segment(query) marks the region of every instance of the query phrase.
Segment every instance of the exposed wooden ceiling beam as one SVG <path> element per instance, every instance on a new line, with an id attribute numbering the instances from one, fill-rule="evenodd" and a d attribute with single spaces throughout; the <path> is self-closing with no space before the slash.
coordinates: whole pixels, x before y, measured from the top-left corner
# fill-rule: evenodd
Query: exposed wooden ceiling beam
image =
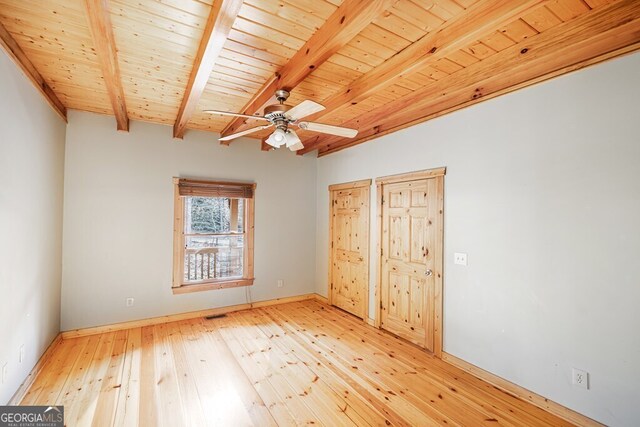
<path id="1" fill-rule="evenodd" d="M 182 138 L 189 122 L 195 111 L 216 63 L 242 5 L 242 0 L 218 0 L 213 2 L 200 44 L 187 85 L 173 129 L 173 138 Z"/>
<path id="2" fill-rule="evenodd" d="M 129 131 L 129 120 L 126 107 L 125 99 L 118 62 L 117 51 L 107 0 L 85 0 L 87 12 L 88 22 L 106 88 L 116 120 L 118 130 Z"/>
<path id="3" fill-rule="evenodd" d="M 281 89 L 292 90 L 318 67 L 349 42 L 378 16 L 399 0 L 345 0 L 341 5 L 313 35 L 280 71 L 262 87 L 243 109 L 242 114 L 251 115 L 262 110 L 272 99 L 276 90 Z M 220 133 L 224 136 L 243 130 L 247 120 L 242 118 L 236 118 Z M 228 145 L 231 141 L 225 141 L 220 143 Z"/>
<path id="4" fill-rule="evenodd" d="M 318 120 L 344 107 L 354 105 L 364 100 L 394 83 L 400 76 L 405 76 L 466 46 L 490 32 L 511 22 L 526 13 L 549 2 L 548 0 L 503 0 L 499 1 L 491 0 L 481 0 L 455 18 L 445 23 L 443 27 L 438 30 L 427 34 L 377 67 L 362 76 L 347 87 L 326 100 L 322 102 L 326 109 L 306 118 L 306 120 Z M 303 142 L 306 148 L 298 153 L 303 154 L 316 149 L 313 143 L 314 137 Z"/>
<path id="5" fill-rule="evenodd" d="M 183 138 L 187 124 L 195 111 L 208 80 L 230 32 L 242 5 L 243 0 L 215 0 L 212 6 L 185 91 L 174 126 L 173 134 L 174 138 Z"/>
<path id="6" fill-rule="evenodd" d="M 67 123 L 66 108 L 58 98 L 54 92 L 46 82 L 11 35 L 1 23 L 0 25 L 0 44 L 14 62 L 23 72 L 32 83 L 41 93 L 45 99 L 59 116 Z"/>
<path id="7" fill-rule="evenodd" d="M 527 40 L 448 76 L 411 94 L 369 112 L 342 125 L 359 128 L 358 138 L 350 141 L 343 138 L 320 136 L 314 144 L 320 156 L 343 149 L 473 104 L 539 82 L 640 48 L 640 1 L 624 0 L 596 9 L 570 21 L 531 37 Z"/>

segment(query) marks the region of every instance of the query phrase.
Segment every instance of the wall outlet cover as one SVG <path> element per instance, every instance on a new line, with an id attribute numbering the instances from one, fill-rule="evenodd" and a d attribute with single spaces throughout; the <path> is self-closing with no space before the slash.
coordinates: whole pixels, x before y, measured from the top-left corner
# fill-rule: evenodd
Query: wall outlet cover
<path id="1" fill-rule="evenodd" d="M 277 282 L 277 286 L 278 288 L 282 288 L 284 285 L 284 281 L 282 280 L 278 280 Z"/>
<path id="2" fill-rule="evenodd" d="M 589 390 L 589 376 L 588 372 L 576 368 L 572 368 L 572 384 L 577 387 L 583 388 Z"/>
<path id="3" fill-rule="evenodd" d="M 462 265 L 466 266 L 467 264 L 467 254 L 465 253 L 454 253 L 454 263 L 458 265 Z"/>
<path id="4" fill-rule="evenodd" d="M 128 307 L 132 307 L 134 304 L 134 300 L 135 302 L 134 298 L 127 298 L 126 301 L 126 306 Z"/>

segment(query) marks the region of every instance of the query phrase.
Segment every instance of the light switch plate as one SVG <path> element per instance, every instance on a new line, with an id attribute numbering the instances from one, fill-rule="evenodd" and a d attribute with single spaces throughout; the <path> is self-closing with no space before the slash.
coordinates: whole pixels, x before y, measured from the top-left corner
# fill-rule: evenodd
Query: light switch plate
<path id="1" fill-rule="evenodd" d="M 467 254 L 465 253 L 454 253 L 454 263 L 458 265 L 462 265 L 466 266 L 467 264 Z"/>

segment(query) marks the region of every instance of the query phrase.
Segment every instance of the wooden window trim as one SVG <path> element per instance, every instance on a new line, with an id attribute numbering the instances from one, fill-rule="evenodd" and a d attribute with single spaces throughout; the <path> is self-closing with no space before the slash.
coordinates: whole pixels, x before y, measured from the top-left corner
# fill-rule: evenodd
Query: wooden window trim
<path id="1" fill-rule="evenodd" d="M 225 279 L 208 280 L 197 283 L 184 283 L 184 221 L 185 197 L 180 195 L 179 183 L 185 179 L 173 178 L 174 190 L 174 219 L 173 232 L 174 236 L 173 249 L 173 277 L 172 290 L 173 294 L 179 294 L 254 285 L 254 241 L 255 219 L 255 197 L 244 198 L 245 220 L 245 240 L 246 249 L 243 254 L 243 270 L 244 274 L 242 278 L 237 277 Z M 237 185 L 240 183 L 230 183 L 219 181 L 206 181 L 216 186 L 227 184 Z M 250 185 L 255 195 L 256 183 L 251 183 Z M 197 181 L 201 184 L 205 182 Z"/>

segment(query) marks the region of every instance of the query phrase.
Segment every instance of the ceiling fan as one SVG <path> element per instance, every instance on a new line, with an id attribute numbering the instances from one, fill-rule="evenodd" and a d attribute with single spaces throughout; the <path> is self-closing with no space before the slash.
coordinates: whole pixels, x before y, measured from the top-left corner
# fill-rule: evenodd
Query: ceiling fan
<path id="1" fill-rule="evenodd" d="M 325 109 L 322 105 L 308 99 L 293 107 L 284 103 L 290 95 L 288 91 L 280 89 L 274 93 L 279 103 L 265 107 L 263 116 L 255 115 L 255 116 L 215 110 L 203 110 L 208 113 L 266 121 L 270 124 L 255 127 L 220 138 L 220 142 L 230 140 L 249 134 L 273 127 L 276 128 L 266 141 L 271 146 L 278 148 L 284 145 L 292 151 L 300 150 L 304 147 L 299 137 L 290 126 L 296 126 L 300 129 L 350 138 L 356 137 L 358 130 L 313 122 L 299 121 L 300 119 Z"/>

